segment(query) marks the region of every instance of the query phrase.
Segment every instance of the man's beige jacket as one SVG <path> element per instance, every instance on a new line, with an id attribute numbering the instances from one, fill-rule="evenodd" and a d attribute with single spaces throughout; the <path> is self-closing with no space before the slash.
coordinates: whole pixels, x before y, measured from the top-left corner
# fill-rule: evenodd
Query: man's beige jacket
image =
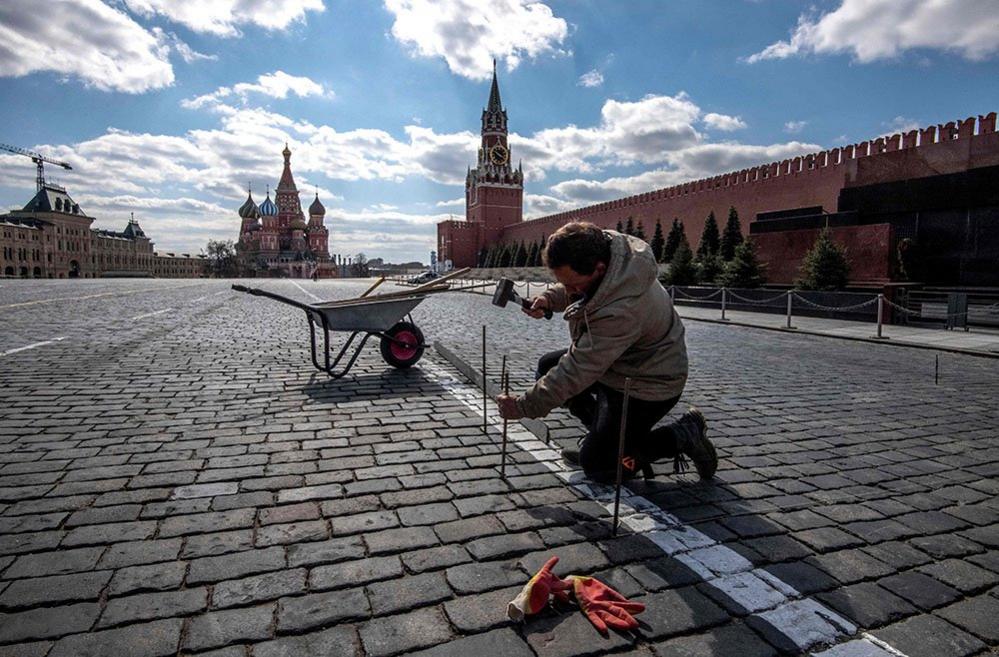
<path id="1" fill-rule="evenodd" d="M 670 399 L 682 394 L 688 374 L 688 363 L 684 337 L 684 327 L 666 291 L 657 279 L 657 265 L 650 247 L 643 240 L 605 229 L 605 234 L 611 243 L 611 257 L 606 274 L 591 298 L 572 303 L 564 287 L 557 285 L 544 293 L 554 312 L 562 312 L 569 323 L 571 346 L 555 366 L 516 402 L 526 417 L 540 418 L 597 382 L 623 393 L 626 377 L 632 378 L 630 393 L 635 398 L 649 401 Z"/>

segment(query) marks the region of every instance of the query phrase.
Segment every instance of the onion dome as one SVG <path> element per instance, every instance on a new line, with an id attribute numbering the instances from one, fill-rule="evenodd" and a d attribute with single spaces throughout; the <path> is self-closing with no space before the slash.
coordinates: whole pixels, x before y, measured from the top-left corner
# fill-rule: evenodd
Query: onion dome
<path id="1" fill-rule="evenodd" d="M 252 194 L 248 193 L 248 197 L 238 211 L 239 216 L 244 219 L 251 218 L 257 218 L 260 214 L 260 210 L 252 198 Z"/>
<path id="2" fill-rule="evenodd" d="M 261 203 L 259 207 L 259 211 L 262 216 L 276 216 L 278 213 L 278 208 L 271 199 L 270 200 L 269 191 L 264 202 Z"/>
<path id="3" fill-rule="evenodd" d="M 325 206 L 320 202 L 317 192 L 315 199 L 309 207 L 309 215 L 325 215 Z"/>
<path id="4" fill-rule="evenodd" d="M 297 230 L 306 231 L 306 225 L 304 221 L 301 217 L 296 217 L 289 222 L 289 227 L 293 230 Z"/>

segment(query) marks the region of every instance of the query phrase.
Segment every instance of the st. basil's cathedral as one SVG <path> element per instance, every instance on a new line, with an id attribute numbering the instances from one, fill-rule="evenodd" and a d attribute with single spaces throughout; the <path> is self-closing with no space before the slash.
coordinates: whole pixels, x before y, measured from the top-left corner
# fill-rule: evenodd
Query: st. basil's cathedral
<path id="1" fill-rule="evenodd" d="M 236 246 L 237 254 L 245 268 L 266 276 L 280 276 L 292 278 L 331 277 L 335 275 L 328 248 L 329 231 L 324 224 L 325 209 L 317 194 L 309 209 L 309 219 L 306 223 L 297 188 L 293 178 L 290 165 L 291 152 L 286 143 L 283 153 L 284 167 L 272 201 L 268 190 L 265 200 L 259 206 L 254 202 L 251 191 L 238 211 L 241 221 L 240 235 Z"/>

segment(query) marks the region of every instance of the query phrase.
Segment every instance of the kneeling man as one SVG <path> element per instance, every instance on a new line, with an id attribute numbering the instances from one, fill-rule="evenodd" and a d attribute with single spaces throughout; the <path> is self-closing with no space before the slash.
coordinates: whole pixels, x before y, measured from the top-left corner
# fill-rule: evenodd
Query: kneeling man
<path id="1" fill-rule="evenodd" d="M 519 397 L 502 395 L 497 399 L 501 415 L 508 419 L 543 417 L 556 407 L 565 405 L 588 429 L 575 448 L 562 449 L 564 459 L 581 466 L 590 479 L 611 483 L 615 478 L 619 434 L 626 377 L 631 379 L 627 417 L 625 457 L 622 462 L 625 477 L 633 476 L 660 459 L 673 458 L 676 472 L 686 469 L 685 456 L 691 458 L 702 480 L 714 476 L 718 455 L 706 435 L 706 422 L 701 412 L 692 407 L 675 422 L 652 429 L 678 402 L 687 380 L 688 366 L 683 325 L 665 288 L 658 282 L 656 261 L 649 246 L 643 240 L 582 222 L 565 225 L 548 238 L 543 259 L 559 283 L 533 300 L 527 314 L 539 319 L 547 309 L 565 314 L 571 338 L 570 348 L 546 354 L 539 361 L 535 386 Z"/>

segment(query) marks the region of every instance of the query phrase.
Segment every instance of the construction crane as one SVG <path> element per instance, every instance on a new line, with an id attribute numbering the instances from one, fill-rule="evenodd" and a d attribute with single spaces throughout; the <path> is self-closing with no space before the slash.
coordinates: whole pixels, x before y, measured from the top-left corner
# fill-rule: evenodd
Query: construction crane
<path id="1" fill-rule="evenodd" d="M 38 153 L 19 147 L 0 143 L 0 150 L 2 150 L 28 157 L 36 164 L 37 168 L 36 185 L 37 191 L 41 191 L 45 184 L 44 175 L 44 162 L 60 166 L 66 170 L 72 170 L 72 166 L 67 162 L 50 159 Z"/>

